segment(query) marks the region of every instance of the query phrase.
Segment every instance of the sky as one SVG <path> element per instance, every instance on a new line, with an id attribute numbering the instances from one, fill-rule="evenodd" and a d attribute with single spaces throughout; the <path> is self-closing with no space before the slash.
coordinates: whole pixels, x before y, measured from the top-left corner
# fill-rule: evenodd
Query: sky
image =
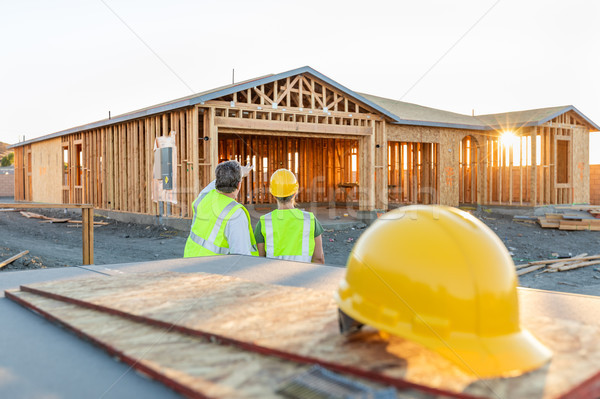
<path id="1" fill-rule="evenodd" d="M 595 123 L 600 125 L 600 30 L 597 26 L 600 2 L 589 0 L 455 0 L 391 1 L 318 0 L 223 0 L 213 1 L 93 0 L 83 1 L 1 0 L 0 13 L 0 142 L 14 143 L 106 118 L 109 110 L 113 116 L 231 83 L 234 69 L 236 82 L 307 65 L 352 90 L 464 114 L 486 114 L 571 104 Z M 593 133 L 590 138 L 591 163 L 600 163 L 600 133 Z"/>

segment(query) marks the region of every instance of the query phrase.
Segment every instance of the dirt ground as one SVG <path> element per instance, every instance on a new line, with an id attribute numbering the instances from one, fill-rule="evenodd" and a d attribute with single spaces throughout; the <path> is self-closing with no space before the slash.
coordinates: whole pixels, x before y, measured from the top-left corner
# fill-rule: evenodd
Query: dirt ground
<path id="1" fill-rule="evenodd" d="M 28 219 L 16 211 L 0 210 L 0 262 L 25 250 L 29 250 L 29 254 L 0 269 L 0 273 L 32 269 L 80 266 L 82 261 L 81 226 L 67 223 L 41 223 L 39 219 Z M 543 229 L 536 224 L 515 221 L 511 213 L 506 213 L 501 209 L 483 209 L 471 212 L 497 233 L 511 253 L 516 264 L 537 260 L 578 255 L 585 252 L 589 255 L 600 254 L 600 232 L 590 231 L 563 231 L 552 229 Z M 94 254 L 95 264 L 113 264 L 177 258 L 182 256 L 187 233 L 160 226 L 125 223 L 102 217 L 96 216 L 94 220 L 108 222 L 105 226 L 96 226 L 94 230 Z M 600 295 L 600 266 L 591 266 L 575 270 L 555 273 L 544 273 L 534 272 L 520 277 L 520 286 L 533 288 L 591 295 Z M 343 230 L 326 229 L 323 235 L 326 264 L 343 267 L 354 244 L 368 226 L 358 221 L 354 226 Z M 29 210 L 30 211 L 52 217 L 82 219 L 77 213 L 67 213 L 63 210 L 47 209 Z"/>

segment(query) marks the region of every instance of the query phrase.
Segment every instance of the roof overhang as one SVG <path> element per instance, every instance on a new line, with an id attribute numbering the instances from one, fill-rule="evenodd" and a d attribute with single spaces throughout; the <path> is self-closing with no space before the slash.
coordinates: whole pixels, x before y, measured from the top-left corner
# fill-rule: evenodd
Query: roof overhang
<path id="1" fill-rule="evenodd" d="M 570 111 L 572 111 L 578 115 L 582 119 L 594 130 L 590 131 L 600 131 L 600 127 L 596 124 L 590 119 L 582 113 L 574 106 L 570 105 L 559 111 L 537 122 L 537 126 L 545 123 L 555 118 L 560 115 Z M 527 126 L 534 126 L 533 124 Z"/>
<path id="2" fill-rule="evenodd" d="M 559 109 L 551 114 L 545 117 L 538 120 L 533 120 L 525 122 L 517 122 L 512 125 L 508 126 L 500 124 L 494 124 L 486 123 L 487 129 L 485 130 L 504 130 L 508 128 L 513 129 L 518 129 L 526 127 L 540 126 L 548 122 L 565 113 L 572 111 L 577 114 L 580 119 L 587 124 L 591 131 L 599 131 L 600 127 L 596 124 L 590 119 L 582 113 L 575 107 L 571 105 Z"/>
<path id="3" fill-rule="evenodd" d="M 223 88 L 202 93 L 171 102 L 116 116 L 110 119 L 106 119 L 68 129 L 11 145 L 9 148 L 17 147 L 49 139 L 96 128 L 107 126 L 127 121 L 171 111 L 177 109 L 198 105 L 202 105 L 211 100 L 251 88 L 301 74 L 308 74 L 337 89 L 358 101 L 380 113 L 392 121 L 400 121 L 400 118 L 355 92 L 338 83 L 308 66 L 299 68 L 277 74 L 270 75 L 238 84 L 227 86 Z"/>
<path id="4" fill-rule="evenodd" d="M 422 121 L 414 120 L 400 119 L 399 121 L 393 122 L 393 124 L 400 125 L 424 126 L 433 127 L 438 127 L 458 129 L 477 130 L 490 130 L 487 126 L 475 125 L 462 124 L 458 124 L 442 122 Z"/>
<path id="5" fill-rule="evenodd" d="M 305 66 L 284 72 L 254 79 L 193 95 L 169 102 L 116 116 L 110 119 L 106 119 L 68 129 L 11 145 L 9 149 L 49 139 L 132 120 L 197 105 L 202 105 L 211 100 L 237 92 L 300 74 L 308 74 L 348 95 L 384 116 L 391 124 L 449 128 L 484 131 L 489 130 L 498 130 L 506 128 L 498 124 L 490 124 L 479 120 L 480 124 L 467 124 L 403 119 L 384 108 L 322 74 L 309 66 Z M 593 122 L 573 106 L 567 106 L 540 120 L 516 123 L 514 128 L 518 128 L 542 125 L 547 122 L 566 112 L 573 111 L 595 131 L 599 131 L 600 127 Z"/>

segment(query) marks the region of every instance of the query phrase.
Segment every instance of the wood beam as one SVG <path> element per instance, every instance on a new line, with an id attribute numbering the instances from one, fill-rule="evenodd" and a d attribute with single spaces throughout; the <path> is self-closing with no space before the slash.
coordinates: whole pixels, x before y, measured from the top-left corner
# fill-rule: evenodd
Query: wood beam
<path id="1" fill-rule="evenodd" d="M 533 127 L 530 132 L 531 142 L 531 146 L 530 150 L 531 154 L 531 163 L 530 167 L 531 171 L 530 176 L 531 180 L 530 185 L 530 202 L 532 206 L 537 206 L 537 127 Z"/>
<path id="2" fill-rule="evenodd" d="M 283 92 L 278 96 L 275 102 L 279 104 L 289 93 L 292 87 L 297 83 L 300 78 L 300 75 L 297 75 L 291 83 L 289 83 L 289 77 L 287 78 L 288 82 L 287 86 Z M 287 108 L 288 107 L 290 106 L 289 102 L 289 98 L 287 103 L 286 104 Z"/>
<path id="3" fill-rule="evenodd" d="M 200 158 L 199 149 L 199 107 L 195 106 L 192 110 L 191 115 L 191 130 L 192 152 L 192 165 L 193 187 L 192 197 L 195 198 L 199 194 L 200 190 L 200 173 L 199 156 Z"/>
<path id="4" fill-rule="evenodd" d="M 334 99 L 327 107 L 328 110 L 331 110 L 338 111 L 337 108 L 334 109 L 338 104 L 340 102 L 345 99 L 343 98 L 345 97 L 337 96 L 337 93 L 334 93 Z"/>
<path id="5" fill-rule="evenodd" d="M 221 127 L 244 129 L 251 129 L 266 130 L 294 132 L 317 133 L 325 133 L 355 135 L 371 135 L 373 130 L 372 127 L 366 127 L 322 124 L 299 122 L 271 121 L 267 120 L 245 119 L 237 118 L 215 117 L 215 124 Z"/>
<path id="6" fill-rule="evenodd" d="M 301 80 L 301 76 L 299 76 L 299 82 L 298 87 L 299 99 L 298 104 L 299 108 L 303 108 L 304 107 L 303 102 L 303 90 L 304 84 L 302 78 Z"/>
<path id="7" fill-rule="evenodd" d="M 304 108 L 301 111 L 300 108 L 292 107 L 286 108 L 286 111 L 267 109 L 256 104 L 249 104 L 249 105 L 240 103 L 236 105 L 235 110 L 257 112 L 276 112 L 290 114 L 294 113 L 299 115 L 312 116 L 324 115 L 326 114 L 308 113 L 308 109 Z M 378 114 L 354 113 L 350 117 L 348 113 L 341 111 L 330 111 L 331 115 L 329 116 L 357 120 L 368 121 L 380 119 Z M 214 106 L 219 109 L 231 109 L 230 103 L 228 102 L 212 100 L 206 103 L 206 106 Z M 319 111 L 318 107 L 315 111 Z M 251 117 L 246 119 L 252 119 Z"/>
<path id="8" fill-rule="evenodd" d="M 205 133 L 208 138 L 207 144 L 209 148 L 208 153 L 208 159 L 204 162 L 208 164 L 210 178 L 209 181 L 215 180 L 215 168 L 219 161 L 218 142 L 218 129 L 215 122 L 215 109 L 211 107 L 207 109 L 206 113 L 208 120 L 208 128 Z"/>
<path id="9" fill-rule="evenodd" d="M 256 87 L 253 88 L 256 94 L 258 94 L 261 99 L 261 104 L 263 105 L 267 104 L 271 104 L 274 102 L 263 92 L 262 88 L 262 84 L 261 86 L 261 90 Z"/>
<path id="10" fill-rule="evenodd" d="M 219 126 L 219 134 L 233 134 L 237 136 L 247 136 L 251 135 L 256 136 L 261 136 L 282 137 L 285 132 L 269 130 L 245 130 L 237 128 L 225 127 Z M 294 136 L 295 138 L 304 139 L 329 139 L 356 140 L 364 136 L 353 136 L 349 139 L 348 135 L 342 134 L 306 133 L 308 132 L 298 132 Z"/>

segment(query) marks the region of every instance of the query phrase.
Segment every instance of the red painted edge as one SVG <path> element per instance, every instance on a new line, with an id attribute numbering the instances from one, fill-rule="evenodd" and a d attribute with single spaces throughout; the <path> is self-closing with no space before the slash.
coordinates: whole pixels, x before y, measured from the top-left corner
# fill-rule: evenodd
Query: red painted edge
<path id="1" fill-rule="evenodd" d="M 296 354 L 266 347 L 216 334 L 172 324 L 143 316 L 139 316 L 103 306 L 48 292 L 25 286 L 20 286 L 21 291 L 27 292 L 102 312 L 122 317 L 133 321 L 180 332 L 189 335 L 201 337 L 220 345 L 229 345 L 238 347 L 245 350 L 269 356 L 273 356 L 303 364 L 317 364 L 334 371 L 352 375 L 388 385 L 400 389 L 413 389 L 431 394 L 440 395 L 463 399 L 482 399 L 482 397 L 463 393 L 444 390 L 426 386 L 407 381 L 401 378 L 394 378 L 370 371 L 327 361 L 316 358 Z"/>
<path id="2" fill-rule="evenodd" d="M 55 317 L 51 314 L 20 298 L 14 295 L 10 291 L 5 291 L 5 297 L 11 300 L 34 312 L 39 314 L 49 321 L 61 326 L 101 348 L 124 363 L 127 364 L 136 370 L 145 374 L 151 378 L 163 384 L 174 391 L 192 399 L 209 399 L 203 393 L 194 390 L 139 362 L 139 360 L 129 356 L 113 347 L 99 340 L 70 324 Z"/>
<path id="3" fill-rule="evenodd" d="M 583 399 L 600 398 L 600 372 L 599 372 L 587 379 L 583 382 L 569 391 L 561 395 L 558 399 Z"/>

